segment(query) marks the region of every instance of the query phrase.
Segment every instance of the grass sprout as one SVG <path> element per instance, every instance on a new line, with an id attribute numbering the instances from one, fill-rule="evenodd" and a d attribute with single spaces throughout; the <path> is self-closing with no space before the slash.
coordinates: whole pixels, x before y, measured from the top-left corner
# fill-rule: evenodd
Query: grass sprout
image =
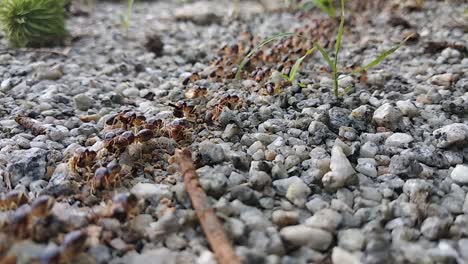
<path id="1" fill-rule="evenodd" d="M 326 13 L 331 17 L 335 17 L 336 15 L 336 10 L 333 4 L 333 0 L 314 0 L 313 3 L 315 6 L 319 8 L 322 12 Z"/>
<path id="2" fill-rule="evenodd" d="M 303 61 L 314 52 L 316 48 L 314 47 L 307 51 L 305 55 L 304 55 L 298 59 L 296 61 L 292 67 L 289 73 L 289 75 L 283 75 L 283 78 L 292 84 L 295 80 L 298 72 Z"/>
<path id="3" fill-rule="evenodd" d="M 12 47 L 34 47 L 55 44 L 61 41 L 67 35 L 67 31 L 65 27 L 65 11 L 64 6 L 65 2 L 62 0 L 3 0 L 0 4 L 0 26 L 9 42 Z"/>
<path id="4" fill-rule="evenodd" d="M 338 65 L 339 53 L 341 49 L 341 44 L 344 32 L 345 11 L 344 4 L 345 0 L 341 0 L 341 10 L 340 23 L 336 40 L 335 44 L 334 55 L 334 59 L 332 60 L 329 55 L 319 44 L 315 43 L 314 45 L 319 51 L 331 70 L 332 71 L 333 87 L 333 92 L 335 97 L 339 97 L 339 88 L 338 81 L 340 80 L 339 75 Z M 365 72 L 371 68 L 377 66 L 385 59 L 392 54 L 402 46 L 410 39 L 414 36 L 410 35 L 397 45 L 387 50 L 382 53 L 375 59 L 363 67 L 359 67 L 355 70 L 350 73 L 354 75 Z"/>
<path id="5" fill-rule="evenodd" d="M 337 37 L 335 44 L 334 55 L 335 53 L 334 59 L 332 60 L 326 51 L 317 43 L 314 44 L 314 48 L 315 46 L 320 52 L 325 60 L 332 71 L 333 85 L 333 91 L 335 96 L 338 97 L 338 74 L 339 76 L 337 64 L 338 64 L 339 53 L 341 48 L 341 44 L 344 31 L 344 26 L 345 16 L 344 9 L 345 11 L 344 4 L 345 0 L 341 0 L 341 15 L 339 27 Z"/>
<path id="6" fill-rule="evenodd" d="M 134 0 L 128 0 L 127 5 L 127 11 L 125 15 L 123 16 L 122 17 L 122 25 L 126 32 L 128 32 L 129 26 L 130 26 L 131 18 L 134 2 Z"/>
<path id="7" fill-rule="evenodd" d="M 333 85 L 332 90 L 335 97 L 339 98 L 339 87 L 340 73 L 338 65 L 342 42 L 344 33 L 345 13 L 345 0 L 341 0 L 340 22 L 332 57 L 319 43 L 313 43 L 312 48 L 307 50 L 306 54 L 296 60 L 288 75 L 282 75 L 282 78 L 290 83 L 294 82 L 301 66 L 304 60 L 316 50 L 318 50 L 322 57 L 328 65 L 331 70 Z M 408 35 L 403 41 L 391 48 L 383 52 L 369 63 L 352 71 L 350 74 L 355 75 L 367 72 L 369 69 L 378 65 L 385 59 L 396 51 L 415 35 Z M 242 71 L 252 55 L 256 53 L 259 49 L 271 42 L 285 37 L 294 36 L 294 33 L 282 33 L 269 37 L 256 46 L 243 58 L 238 67 L 235 78 L 240 80 Z M 346 87 L 344 91 L 349 91 L 351 87 Z"/>

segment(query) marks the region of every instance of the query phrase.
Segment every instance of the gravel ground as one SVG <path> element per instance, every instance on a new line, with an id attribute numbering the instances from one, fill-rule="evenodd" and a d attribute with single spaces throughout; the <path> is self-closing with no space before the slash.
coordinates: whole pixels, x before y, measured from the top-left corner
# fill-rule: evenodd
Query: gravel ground
<path id="1" fill-rule="evenodd" d="M 6 49 L 6 39 L 0 39 L 0 192 L 4 195 L 12 189 L 25 192 L 31 203 L 40 195 L 50 195 L 56 200 L 45 219 L 35 215 L 18 224 L 18 216 L 29 206 L 6 206 L 0 214 L 0 257 L 16 256 L 17 263 L 26 263 L 61 252 L 61 261 L 72 260 L 77 263 L 216 263 L 185 192 L 182 179 L 170 157 L 176 147 L 187 147 L 194 152 L 202 188 L 207 192 L 238 254 L 245 263 L 468 263 L 468 83 L 467 32 L 461 14 L 468 4 L 429 0 L 418 10 L 411 1 L 395 1 L 384 8 L 352 9 L 348 12 L 340 62 L 343 67 L 365 64 L 412 32 L 419 34 L 377 67 L 369 70 L 364 81 L 346 74 L 340 81 L 341 99 L 335 99 L 330 88 L 332 81 L 318 53 L 306 61 L 297 78 L 301 84 L 285 85 L 273 95 L 263 95 L 265 81 L 246 77 L 239 81 L 222 75 L 184 82 L 193 73 L 210 71 L 213 60 L 230 56 L 217 50 L 236 43 L 244 31 L 249 31 L 257 41 L 274 34 L 330 22 L 330 30 L 316 33 L 332 39 L 336 31 L 336 23 L 317 11 L 305 12 L 281 9 L 275 1 L 243 2 L 238 6 L 229 1 L 198 2 L 188 5 L 172 2 L 137 2 L 128 32 L 121 28 L 119 15 L 126 9 L 124 4 L 98 1 L 90 13 L 86 6 L 76 6 L 68 20 L 71 37 L 67 46 L 38 51 Z M 163 135 L 125 148 L 98 154 L 91 169 L 70 165 L 77 147 L 100 150 L 107 132 L 116 125 L 106 121 L 119 111 L 130 109 L 149 118 L 159 118 L 176 127 L 180 122 L 171 104 L 182 100 L 196 104 L 196 116 L 184 130 L 183 138 L 170 138 L 175 134 Z M 84 176 L 114 159 L 127 171 L 114 186 L 96 187 Z M 14 121 L 17 116 L 26 116 L 38 121 L 47 131 L 43 134 L 35 134 Z M 138 198 L 137 204 L 128 208 L 115 196 L 120 193 L 131 193 Z M 214 112 L 227 95 L 240 97 L 239 103 Z M 206 95 L 190 99 L 187 90 L 206 87 Z M 121 219 L 105 212 L 123 207 L 128 217 Z"/>

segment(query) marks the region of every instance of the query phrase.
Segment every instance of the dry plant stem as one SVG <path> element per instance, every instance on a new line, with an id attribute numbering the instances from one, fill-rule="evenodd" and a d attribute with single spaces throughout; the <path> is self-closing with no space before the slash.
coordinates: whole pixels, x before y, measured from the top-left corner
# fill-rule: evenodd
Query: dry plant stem
<path id="1" fill-rule="evenodd" d="M 241 264 L 240 260 L 237 255 L 235 255 L 233 248 L 228 240 L 223 228 L 213 209 L 209 204 L 205 193 L 200 186 L 193 162 L 191 158 L 191 153 L 187 148 L 182 150 L 176 150 L 175 158 L 178 165 L 183 176 L 185 187 L 190 198 L 201 225 L 210 245 L 214 252 L 217 259 L 220 264 Z"/>
<path id="2" fill-rule="evenodd" d="M 17 116 L 15 119 L 15 120 L 18 124 L 24 128 L 29 129 L 36 135 L 44 134 L 46 131 L 46 129 L 40 122 L 28 117 L 22 116 Z"/>
<path id="3" fill-rule="evenodd" d="M 0 54 L 10 53 L 15 52 L 24 52 L 29 53 L 27 52 L 34 53 L 43 53 L 57 55 L 67 57 L 71 49 L 71 47 L 66 47 L 61 51 L 52 49 L 42 48 L 24 48 L 10 49 L 12 48 L 2 49 L 0 50 Z"/>

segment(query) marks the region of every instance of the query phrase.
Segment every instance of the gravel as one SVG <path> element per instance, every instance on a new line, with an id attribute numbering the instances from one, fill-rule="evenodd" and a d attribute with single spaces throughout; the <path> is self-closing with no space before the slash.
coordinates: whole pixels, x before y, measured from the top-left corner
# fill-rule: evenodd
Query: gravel
<path id="1" fill-rule="evenodd" d="M 136 1 L 128 31 L 122 30 L 118 16 L 127 7 L 114 1 L 97 1 L 92 9 L 74 2 L 67 23 L 71 36 L 66 45 L 38 50 L 1 50 L 0 62 L 0 200 L 11 190 L 24 191 L 31 203 L 40 195 L 52 195 L 56 201 L 47 219 L 30 218 L 31 235 L 11 241 L 9 216 L 15 209 L 1 207 L 0 228 L 0 263 L 6 255 L 18 255 L 18 262 L 29 263 L 48 250 L 59 247 L 67 233 L 80 229 L 89 233 L 86 245 L 72 262 L 81 263 L 217 263 L 185 190 L 183 179 L 172 157 L 176 148 L 188 147 L 192 152 L 202 188 L 223 224 L 237 254 L 246 263 L 468 263 L 468 83 L 465 32 L 462 28 L 462 7 L 454 1 L 427 0 L 420 9 L 411 1 L 376 1 L 374 8 L 348 10 L 339 63 L 342 74 L 357 65 L 364 65 L 411 33 L 419 34 L 381 63 L 358 78 L 351 73 L 339 77 L 339 100 L 331 92 L 332 82 L 318 52 L 303 61 L 293 83 L 284 82 L 279 74 L 264 77 L 278 84 L 274 95 L 264 95 L 267 84 L 245 73 L 240 81 L 221 75 L 183 83 L 193 73 L 213 75 L 221 70 L 211 63 L 218 60 L 224 70 L 231 70 L 242 58 L 233 54 L 234 43 L 243 54 L 249 49 L 244 31 L 250 31 L 254 37 L 253 45 L 279 32 L 292 32 L 307 27 L 314 38 L 332 43 L 337 24 L 317 9 L 306 11 L 280 8 L 285 1 L 238 1 L 200 1 Z M 163 119 L 167 127 L 182 121 L 172 106 L 180 102 L 193 103 L 196 115 L 188 118 L 183 140 L 174 140 L 175 130 L 117 153 L 100 152 L 111 126 L 105 123 L 119 111 L 132 110 L 151 118 Z M 95 168 L 106 165 L 116 158 L 123 171 L 114 183 L 104 188 L 93 180 Z M 97 164 L 75 166 L 71 159 L 79 146 L 99 151 Z M 138 201 L 127 218 L 113 197 L 121 193 L 134 194 Z M 26 116 L 38 121 L 46 130 L 39 135 L 15 122 L 16 116 Z M 218 103 L 229 95 L 241 98 L 239 105 L 221 107 Z M 206 88 L 206 95 L 196 98 L 186 98 L 195 88 Z M 273 41 L 264 47 L 263 56 L 279 42 Z M 280 62 L 272 57 L 271 68 L 278 69 Z M 6 38 L 0 38 L 0 45 L 7 47 Z M 283 56 L 283 52 L 272 49 L 272 53 Z M 323 43 L 327 51 L 334 48 Z"/>

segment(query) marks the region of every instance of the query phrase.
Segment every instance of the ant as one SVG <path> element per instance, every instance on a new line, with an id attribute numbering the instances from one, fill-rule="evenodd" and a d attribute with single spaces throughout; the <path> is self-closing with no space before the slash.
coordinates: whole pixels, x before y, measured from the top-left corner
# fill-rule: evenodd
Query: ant
<path id="1" fill-rule="evenodd" d="M 95 159 L 97 155 L 95 151 L 82 147 L 75 149 L 73 156 L 70 159 L 68 163 L 69 170 L 73 173 L 78 173 L 81 169 L 85 168 L 86 172 L 90 172 Z"/>
<path id="2" fill-rule="evenodd" d="M 236 109 L 240 109 L 242 105 L 242 101 L 239 96 L 235 95 L 227 95 L 220 99 L 220 101 L 214 107 L 213 111 L 212 112 L 212 121 L 218 120 L 218 119 L 222 112 L 224 108 L 225 107 L 226 107 L 232 110 Z"/>
<path id="3" fill-rule="evenodd" d="M 24 204 L 28 204 L 29 200 L 25 193 L 21 191 L 19 191 L 13 190 L 15 191 L 11 191 L 4 196 L 4 197 L 0 198 L 0 211 L 4 211 L 13 210 L 19 207 Z"/>
<path id="4" fill-rule="evenodd" d="M 195 113 L 196 107 L 191 103 L 183 102 L 179 102 L 175 104 L 169 103 L 169 107 L 170 106 L 174 108 L 173 113 L 174 116 L 178 118 L 182 118 L 184 117 L 187 119 L 193 120 L 196 119 L 196 111 Z"/>

